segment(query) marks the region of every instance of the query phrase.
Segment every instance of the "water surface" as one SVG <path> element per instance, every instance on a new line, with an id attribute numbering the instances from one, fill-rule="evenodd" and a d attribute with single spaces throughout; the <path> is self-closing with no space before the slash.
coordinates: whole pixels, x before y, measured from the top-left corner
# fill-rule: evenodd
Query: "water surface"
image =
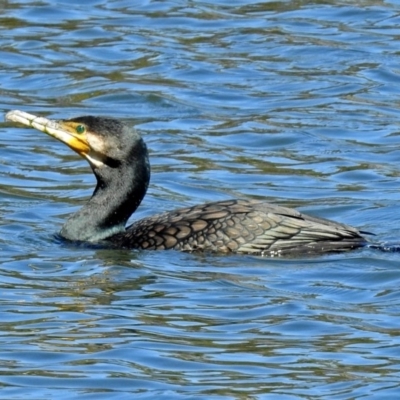
<path id="1" fill-rule="evenodd" d="M 136 126 L 149 145 L 152 167 L 151 187 L 135 218 L 182 206 L 235 197 L 264 199 L 374 232 L 376 241 L 399 242 L 400 233 L 397 208 L 400 198 L 399 140 L 399 9 L 395 2 L 351 1 L 332 2 L 182 1 L 21 1 L 3 1 L 0 19 L 0 112 L 17 109 L 54 118 L 66 118 L 86 114 L 116 116 Z M 67 215 L 80 207 L 93 190 L 94 179 L 87 165 L 67 148 L 43 134 L 2 122 L 0 126 L 0 361 L 0 397 L 6 399 L 132 399 L 364 399 L 397 398 L 400 392 L 399 255 L 366 249 L 346 254 L 295 260 L 157 252 L 116 251 L 69 246 L 54 237 Z"/>

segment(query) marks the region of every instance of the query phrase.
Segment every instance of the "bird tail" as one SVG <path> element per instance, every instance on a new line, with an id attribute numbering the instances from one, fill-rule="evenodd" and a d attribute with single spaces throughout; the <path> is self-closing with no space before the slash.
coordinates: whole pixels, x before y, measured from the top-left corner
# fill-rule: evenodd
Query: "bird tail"
<path id="1" fill-rule="evenodd" d="M 380 243 L 368 244 L 366 247 L 383 252 L 390 252 L 395 253 L 400 252 L 400 244 L 396 243 L 388 243 L 382 242 L 384 243 Z"/>

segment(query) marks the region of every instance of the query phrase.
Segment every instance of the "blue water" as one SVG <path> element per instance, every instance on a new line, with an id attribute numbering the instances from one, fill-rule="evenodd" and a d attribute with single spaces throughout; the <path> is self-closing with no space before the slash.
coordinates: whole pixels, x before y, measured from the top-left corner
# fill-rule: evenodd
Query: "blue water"
<path id="1" fill-rule="evenodd" d="M 134 219 L 182 206 L 235 197 L 264 199 L 375 232 L 374 241 L 400 244 L 400 233 L 397 207 L 400 200 L 399 134 L 400 116 L 398 111 L 400 10 L 396 2 L 342 2 L 172 1 L 3 1 L 0 19 L 0 112 L 18 109 L 56 119 L 86 114 L 115 116 L 135 125 L 149 146 L 152 168 L 151 187 Z M 79 208 L 94 189 L 94 178 L 85 162 L 63 145 L 39 132 L 1 121 L 0 130 L 0 399 L 9 399 L 367 399 L 397 399 L 400 393 L 399 287 L 400 283 L 399 254 L 365 249 L 345 254 L 293 260 L 187 254 L 176 252 L 142 252 L 93 249 L 60 243 L 55 236 L 67 215 Z"/>

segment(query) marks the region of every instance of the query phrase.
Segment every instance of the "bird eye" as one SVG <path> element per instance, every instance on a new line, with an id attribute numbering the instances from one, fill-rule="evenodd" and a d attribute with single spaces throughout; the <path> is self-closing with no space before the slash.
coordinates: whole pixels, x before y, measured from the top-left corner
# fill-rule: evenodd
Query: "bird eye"
<path id="1" fill-rule="evenodd" d="M 86 130 L 85 126 L 83 125 L 77 125 L 76 128 L 76 132 L 79 134 L 81 134 L 85 132 Z"/>

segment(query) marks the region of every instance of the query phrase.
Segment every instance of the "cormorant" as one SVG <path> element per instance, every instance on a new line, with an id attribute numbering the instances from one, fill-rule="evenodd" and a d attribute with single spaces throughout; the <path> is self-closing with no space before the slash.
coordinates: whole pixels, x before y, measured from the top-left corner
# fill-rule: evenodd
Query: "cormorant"
<path id="1" fill-rule="evenodd" d="M 92 196 L 82 208 L 68 218 L 61 230 L 60 235 L 70 241 L 107 243 L 118 248 L 196 251 L 231 253 L 241 253 L 265 256 L 295 256 L 345 251 L 365 246 L 367 242 L 363 235 L 367 233 L 347 225 L 303 214 L 296 210 L 255 200 L 230 200 L 214 202 L 176 210 L 135 221 L 132 225 L 125 227 L 128 220 L 140 204 L 145 195 L 150 179 L 150 168 L 146 146 L 140 135 L 133 129 L 116 119 L 91 116 L 87 116 L 57 121 L 35 116 L 21 111 L 11 111 L 6 114 L 6 120 L 17 122 L 43 132 L 61 141 L 88 161 L 97 180 L 97 184 Z"/>

